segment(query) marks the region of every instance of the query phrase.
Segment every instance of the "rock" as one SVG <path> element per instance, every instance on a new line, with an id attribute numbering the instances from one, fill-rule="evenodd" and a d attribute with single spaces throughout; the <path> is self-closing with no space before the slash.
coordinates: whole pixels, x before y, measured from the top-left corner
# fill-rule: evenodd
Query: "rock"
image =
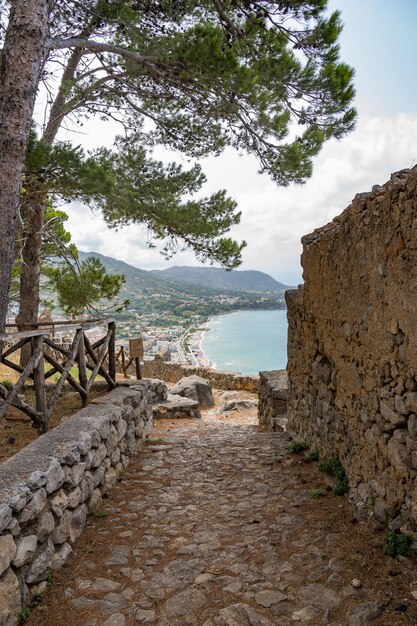
<path id="1" fill-rule="evenodd" d="M 214 400 L 210 383 L 205 379 L 196 375 L 190 375 L 192 376 L 183 377 L 171 390 L 171 394 L 178 395 L 189 398 L 198 402 L 201 408 L 210 408 L 214 406 Z"/>
<path id="2" fill-rule="evenodd" d="M 80 503 L 82 495 L 81 494 L 81 488 L 77 487 L 71 491 L 68 495 L 68 506 L 71 510 L 72 509 L 76 508 Z"/>
<path id="3" fill-rule="evenodd" d="M 60 518 L 68 507 L 69 501 L 67 496 L 64 490 L 60 489 L 54 496 L 50 498 L 50 505 L 53 512 Z"/>
<path id="4" fill-rule="evenodd" d="M 42 487 L 46 484 L 47 480 L 47 474 L 44 472 L 38 471 L 36 471 L 31 474 L 27 480 L 27 484 L 31 490 L 36 490 Z"/>
<path id="5" fill-rule="evenodd" d="M 410 392 L 405 394 L 405 406 L 407 410 L 411 413 L 417 413 L 417 392 Z"/>
<path id="6" fill-rule="evenodd" d="M 20 588 L 18 579 L 10 567 L 0 578 L 0 626 L 16 626 L 18 622 L 18 615 L 21 610 L 21 599 Z"/>
<path id="7" fill-rule="evenodd" d="M 90 449 L 91 449 L 92 445 L 92 438 L 90 434 L 86 432 L 82 431 L 80 431 L 78 437 L 78 449 L 81 454 L 87 454 Z"/>
<path id="8" fill-rule="evenodd" d="M 349 610 L 348 615 L 348 626 L 364 626 L 369 623 L 369 619 L 372 619 L 372 617 L 376 617 L 379 606 L 377 602 L 366 601 L 362 603 L 358 606 L 354 606 Z"/>
<path id="9" fill-rule="evenodd" d="M 279 591 L 268 590 L 264 590 L 259 592 L 255 595 L 255 599 L 256 603 L 266 608 L 272 605 L 287 599 L 287 595 L 284 594 Z"/>
<path id="10" fill-rule="evenodd" d="M 84 475 L 86 468 L 86 464 L 87 463 L 83 462 L 82 463 L 78 463 L 72 467 L 72 484 L 77 487 L 80 483 Z"/>
<path id="11" fill-rule="evenodd" d="M 106 615 L 110 615 L 114 613 L 127 607 L 127 601 L 125 597 L 121 593 L 109 592 L 101 599 L 97 601 L 97 605 L 98 604 L 102 613 Z"/>
<path id="12" fill-rule="evenodd" d="M 58 460 L 55 457 L 51 462 L 46 474 L 47 479 L 46 484 L 46 492 L 49 494 L 55 491 L 62 486 L 65 480 L 65 473 Z"/>
<path id="13" fill-rule="evenodd" d="M 107 566 L 114 565 L 124 565 L 128 563 L 128 559 L 130 555 L 130 549 L 126 546 L 121 545 L 114 548 L 110 557 L 105 563 Z"/>
<path id="14" fill-rule="evenodd" d="M 55 544 L 63 544 L 69 538 L 72 519 L 72 515 L 70 511 L 66 510 L 61 517 L 58 522 L 52 533 L 52 538 Z"/>
<path id="15" fill-rule="evenodd" d="M 201 418 L 199 403 L 194 400 L 176 395 L 168 394 L 167 400 L 164 401 L 157 404 L 154 409 L 154 416 L 156 419 L 165 418 L 173 419 L 182 418 Z"/>
<path id="16" fill-rule="evenodd" d="M 142 623 L 151 623 L 156 620 L 155 619 L 155 611 L 147 609 L 137 609 L 134 614 L 136 620 Z"/>
<path id="17" fill-rule="evenodd" d="M 104 622 L 103 622 L 102 626 L 124 626 L 126 622 L 124 615 L 120 613 L 116 613 L 110 617 Z"/>
<path id="18" fill-rule="evenodd" d="M 19 513 L 23 509 L 30 497 L 30 491 L 27 487 L 19 486 L 17 493 L 13 496 L 9 502 L 9 506 L 14 512 Z"/>
<path id="19" fill-rule="evenodd" d="M 361 581 L 355 578 L 355 579 L 352 580 L 352 583 L 351 583 L 354 588 L 359 589 L 363 586 L 362 585 Z"/>
<path id="20" fill-rule="evenodd" d="M 314 617 L 314 613 L 311 609 L 307 608 L 303 608 L 303 609 L 296 611 L 292 614 L 292 620 L 295 622 L 307 622 L 313 619 Z"/>
<path id="21" fill-rule="evenodd" d="M 36 532 L 38 539 L 39 543 L 43 543 L 47 538 L 53 531 L 55 526 L 55 522 L 53 514 L 49 511 L 45 511 L 40 517 L 36 527 Z"/>
<path id="22" fill-rule="evenodd" d="M 244 604 L 234 604 L 219 611 L 220 624 L 226 626 L 273 626 L 272 622 L 267 619 L 262 615 L 258 613 L 248 605 Z"/>
<path id="23" fill-rule="evenodd" d="M 248 409 L 256 409 L 258 405 L 257 402 L 250 400 L 245 400 L 239 399 L 241 400 L 232 400 L 225 403 L 221 408 L 221 412 L 236 411 L 240 411 Z"/>
<path id="24" fill-rule="evenodd" d="M 189 613 L 197 612 L 205 603 L 207 599 L 204 593 L 197 589 L 188 589 L 184 591 L 176 594 L 167 600 L 164 607 L 164 614 L 168 617 L 174 617 L 183 616 Z"/>
<path id="25" fill-rule="evenodd" d="M 46 503 L 47 496 L 46 495 L 46 491 L 42 488 L 33 494 L 32 498 L 28 503 L 22 510 L 18 517 L 19 523 L 23 525 L 35 519 L 43 509 Z"/>
<path id="26" fill-rule="evenodd" d="M 384 401 L 381 400 L 380 405 L 380 410 L 382 417 L 390 423 L 392 427 L 397 427 L 406 424 L 407 420 L 406 416 L 396 412 Z"/>
<path id="27" fill-rule="evenodd" d="M 9 506 L 5 505 L 1 505 L 3 506 L 0 506 L 0 532 L 1 532 L 7 528 L 10 523 L 12 519 L 12 510 Z"/>
<path id="28" fill-rule="evenodd" d="M 86 505 L 82 504 L 72 512 L 70 530 L 69 537 L 71 542 L 74 542 L 81 534 L 84 528 L 87 516 L 88 511 Z"/>
<path id="29" fill-rule="evenodd" d="M 72 553 L 73 552 L 72 548 L 69 543 L 66 542 L 57 549 L 53 557 L 51 567 L 54 572 L 62 568 Z"/>
<path id="30" fill-rule="evenodd" d="M 53 554 L 54 556 L 54 545 L 52 540 L 48 539 L 41 552 L 32 563 L 26 575 L 26 582 L 30 584 L 36 583 L 46 579 L 51 569 Z"/>
<path id="31" fill-rule="evenodd" d="M 5 572 L 13 560 L 15 556 L 16 552 L 16 545 L 12 535 L 8 534 L 6 535 L 0 536 L 0 576 Z"/>
<path id="32" fill-rule="evenodd" d="M 210 573 L 202 573 L 195 578 L 194 582 L 197 584 L 204 584 L 211 581 L 214 577 L 214 575 Z"/>
<path id="33" fill-rule="evenodd" d="M 30 598 L 33 599 L 37 597 L 39 601 L 39 596 L 40 596 L 45 593 L 48 588 L 48 583 L 47 581 L 43 581 L 39 583 L 31 586 L 29 592 Z"/>
<path id="34" fill-rule="evenodd" d="M 298 595 L 300 603 L 307 605 L 317 606 L 324 608 L 334 608 L 340 605 L 341 599 L 334 591 L 321 584 L 314 583 L 301 588 Z"/>
<path id="35" fill-rule="evenodd" d="M 30 535 L 22 538 L 17 541 L 17 550 L 15 556 L 13 560 L 13 566 L 18 568 L 30 561 L 36 551 L 38 539 L 36 535 Z M 1 554 L 1 547 L 0 552 Z"/>
<path id="36" fill-rule="evenodd" d="M 101 591 L 106 592 L 115 591 L 120 588 L 120 583 L 109 579 L 97 578 L 94 582 L 89 588 L 94 591 Z"/>

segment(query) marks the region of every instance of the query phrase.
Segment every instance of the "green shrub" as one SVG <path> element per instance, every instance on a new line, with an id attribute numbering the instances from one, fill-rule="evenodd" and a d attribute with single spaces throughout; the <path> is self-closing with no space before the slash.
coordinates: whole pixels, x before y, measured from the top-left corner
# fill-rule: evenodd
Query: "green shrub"
<path id="1" fill-rule="evenodd" d="M 390 529 L 386 532 L 384 548 L 385 553 L 391 556 L 402 555 L 407 555 L 412 539 L 407 535 L 403 533 L 396 533 Z"/>
<path id="2" fill-rule="evenodd" d="M 13 387 L 13 384 L 10 380 L 6 379 L 5 379 L 0 381 L 0 384 L 4 387 L 9 391 L 12 391 Z"/>
<path id="3" fill-rule="evenodd" d="M 346 494 L 349 490 L 349 486 L 348 479 L 339 459 L 336 457 L 326 460 L 322 460 L 317 464 L 317 468 L 321 471 L 325 472 L 331 475 L 335 478 L 335 483 L 333 487 L 333 492 L 337 495 L 341 496 Z"/>
<path id="4" fill-rule="evenodd" d="M 319 460 L 319 453 L 316 451 L 310 451 L 306 456 L 306 460 L 310 462 L 318 462 Z"/>
<path id="5" fill-rule="evenodd" d="M 313 490 L 312 490 L 311 494 L 313 497 L 318 499 L 326 494 L 326 488 L 321 486 Z"/>
<path id="6" fill-rule="evenodd" d="M 31 608 L 27 607 L 21 610 L 18 616 L 18 620 L 19 624 L 24 624 L 24 622 L 26 622 L 30 614 L 30 609 Z"/>
<path id="7" fill-rule="evenodd" d="M 288 446 L 288 451 L 291 453 L 297 453 L 307 449 L 308 445 L 305 443 L 300 441 L 294 440 Z"/>

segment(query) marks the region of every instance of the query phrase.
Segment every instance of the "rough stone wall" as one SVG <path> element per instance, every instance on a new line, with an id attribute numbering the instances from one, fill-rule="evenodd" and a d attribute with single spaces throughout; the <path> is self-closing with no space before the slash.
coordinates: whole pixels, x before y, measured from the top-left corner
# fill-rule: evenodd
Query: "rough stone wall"
<path id="1" fill-rule="evenodd" d="M 303 238 L 304 287 L 287 293 L 289 328 L 288 364 L 289 394 L 288 429 L 295 436 L 308 442 L 324 456 L 338 456 L 349 478 L 352 496 L 363 510 L 373 511 L 377 518 L 395 528 L 416 530 L 417 514 L 417 181 L 417 167 L 391 175 L 391 180 L 382 187 L 375 186 L 370 193 L 357 195 L 351 205 L 331 223 Z"/>
<path id="2" fill-rule="evenodd" d="M 175 383 L 185 376 L 196 375 L 200 376 L 209 381 L 214 388 L 226 390 L 243 390 L 254 393 L 258 392 L 259 376 L 244 375 L 232 372 L 227 372 L 219 371 L 214 369 L 177 363 L 172 363 L 164 361 L 160 358 L 156 358 L 152 361 L 147 361 L 141 366 L 143 375 L 147 377 L 158 378 L 170 382 Z"/>
<path id="3" fill-rule="evenodd" d="M 259 424 L 275 431 L 282 431 L 286 423 L 287 401 L 288 392 L 287 391 L 287 374 L 286 370 L 276 370 L 260 372 L 258 414 Z"/>
<path id="4" fill-rule="evenodd" d="M 126 387 L 118 387 L 106 396 L 97 400 L 30 444 L 10 459 L 0 465 L 0 625 L 15 626 L 18 622 L 18 613 L 37 594 L 45 590 L 50 572 L 63 566 L 72 551 L 72 545 L 82 532 L 89 509 L 99 506 L 102 494 L 113 486 L 142 441 L 146 439 L 152 427 L 152 402 L 166 397 L 166 385 L 160 381 L 143 380 Z"/>

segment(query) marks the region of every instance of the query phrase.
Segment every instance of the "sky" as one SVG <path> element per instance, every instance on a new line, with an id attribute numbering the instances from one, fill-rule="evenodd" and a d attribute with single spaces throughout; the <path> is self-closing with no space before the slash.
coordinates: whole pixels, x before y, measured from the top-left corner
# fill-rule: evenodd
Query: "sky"
<path id="1" fill-rule="evenodd" d="M 341 38 L 341 59 L 355 68 L 356 106 L 359 115 L 356 130 L 341 140 L 328 142 L 315 160 L 313 177 L 304 185 L 279 188 L 265 175 L 257 174 L 257 160 L 248 156 L 239 156 L 230 149 L 219 157 L 202 160 L 202 165 L 208 179 L 204 192 L 209 194 L 223 187 L 237 202 L 242 214 L 241 223 L 230 231 L 234 238 L 247 241 L 241 268 L 265 271 L 288 286 L 302 283 L 302 270 L 300 265 L 301 237 L 328 222 L 343 211 L 357 193 L 368 191 L 376 184 L 384 184 L 393 172 L 417 164 L 417 74 L 415 68 L 417 53 L 417 0 L 400 0 L 394 4 L 385 0 L 329 0 L 329 10 L 341 10 L 345 26 Z M 80 205 L 65 206 L 69 216 L 68 229 L 80 250 L 97 252 L 114 257 L 143 269 L 160 269 L 173 265 L 200 265 L 191 251 L 181 252 L 168 261 L 156 250 L 146 247 L 146 233 L 141 227 L 132 225 L 116 232 L 108 229 L 102 219 Z M 79 139 L 87 149 L 105 144 L 111 145 L 116 129 L 111 123 L 91 122 L 86 129 L 88 133 Z"/>

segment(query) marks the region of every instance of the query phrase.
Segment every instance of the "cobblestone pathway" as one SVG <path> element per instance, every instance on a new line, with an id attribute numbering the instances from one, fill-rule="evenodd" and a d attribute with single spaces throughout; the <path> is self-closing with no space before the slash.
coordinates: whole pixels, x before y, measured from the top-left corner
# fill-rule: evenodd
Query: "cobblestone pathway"
<path id="1" fill-rule="evenodd" d="M 33 610 L 28 621 L 32 626 L 126 626 L 142 624 L 161 626 L 264 626 L 298 624 L 343 626 L 417 624 L 417 602 L 410 593 L 417 588 L 417 571 L 409 559 L 395 560 L 382 554 L 383 533 L 355 516 L 347 501 L 328 492 L 321 498 L 314 498 L 311 491 L 327 481 L 312 465 L 302 462 L 302 456 L 287 453 L 287 435 L 258 432 L 254 418 L 223 418 L 211 410 L 200 420 L 161 422 L 152 434 L 153 440 L 140 454 L 89 523 L 66 568 L 54 576 L 51 588 L 40 605 Z"/>

